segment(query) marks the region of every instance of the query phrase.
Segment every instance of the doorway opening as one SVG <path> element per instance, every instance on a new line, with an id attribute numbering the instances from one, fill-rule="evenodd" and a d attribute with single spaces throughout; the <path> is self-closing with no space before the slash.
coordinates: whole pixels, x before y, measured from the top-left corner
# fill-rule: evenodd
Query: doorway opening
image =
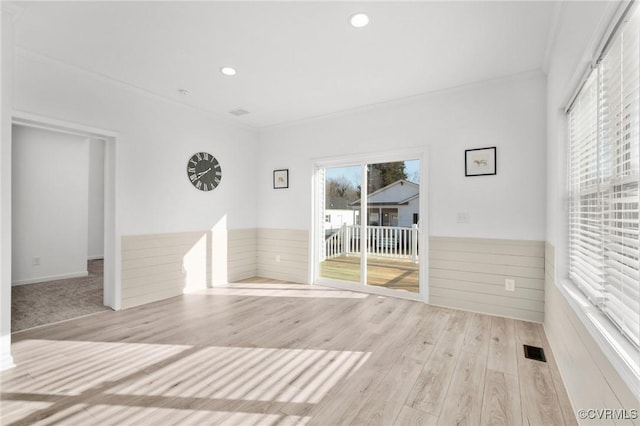
<path id="1" fill-rule="evenodd" d="M 18 112 L 13 118 L 12 155 L 12 332 L 73 318 L 112 308 L 117 309 L 118 277 L 116 273 L 115 208 L 115 134 Z"/>

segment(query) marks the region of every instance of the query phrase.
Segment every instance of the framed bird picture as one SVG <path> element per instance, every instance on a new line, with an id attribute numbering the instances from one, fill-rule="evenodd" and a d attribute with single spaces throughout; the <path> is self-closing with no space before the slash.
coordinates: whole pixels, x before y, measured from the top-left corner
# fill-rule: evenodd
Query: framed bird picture
<path id="1" fill-rule="evenodd" d="M 289 171 L 290 170 L 286 169 L 273 170 L 273 189 L 284 189 L 289 188 Z"/>
<path id="2" fill-rule="evenodd" d="M 488 147 L 486 148 L 482 148 L 465 150 L 465 176 L 475 176 L 496 175 L 496 147 Z"/>

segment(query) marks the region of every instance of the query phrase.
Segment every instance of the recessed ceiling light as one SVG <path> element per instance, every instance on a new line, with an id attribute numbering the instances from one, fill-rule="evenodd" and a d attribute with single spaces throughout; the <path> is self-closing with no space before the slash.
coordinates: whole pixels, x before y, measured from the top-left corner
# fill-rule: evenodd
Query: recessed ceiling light
<path id="1" fill-rule="evenodd" d="M 351 25 L 356 28 L 361 28 L 366 26 L 369 22 L 369 16 L 364 13 L 356 13 L 351 16 L 349 20 Z"/>
<path id="2" fill-rule="evenodd" d="M 231 114 L 237 116 L 246 115 L 244 114 L 249 114 L 249 111 L 245 110 L 241 108 L 237 108 L 228 112 Z"/>
<path id="3" fill-rule="evenodd" d="M 234 68 L 230 67 L 222 67 L 220 70 L 223 74 L 228 76 L 232 76 L 236 74 L 236 70 Z"/>

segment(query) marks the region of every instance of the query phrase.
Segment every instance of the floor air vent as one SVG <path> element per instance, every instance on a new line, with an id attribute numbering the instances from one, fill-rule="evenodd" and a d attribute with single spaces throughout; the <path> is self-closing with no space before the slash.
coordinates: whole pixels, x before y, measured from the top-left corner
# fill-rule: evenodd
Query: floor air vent
<path id="1" fill-rule="evenodd" d="M 524 346 L 524 350 L 525 358 L 531 359 L 543 362 L 546 362 L 546 359 L 543 348 L 526 345 L 522 345 Z"/>

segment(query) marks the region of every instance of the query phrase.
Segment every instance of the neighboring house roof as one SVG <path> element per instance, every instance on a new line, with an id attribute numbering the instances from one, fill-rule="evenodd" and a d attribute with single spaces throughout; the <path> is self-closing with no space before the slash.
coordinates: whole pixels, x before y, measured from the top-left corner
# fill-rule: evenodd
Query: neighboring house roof
<path id="1" fill-rule="evenodd" d="M 419 185 L 413 182 L 404 179 L 400 179 L 400 180 L 394 182 L 373 192 L 367 195 L 370 197 L 389 190 L 394 187 L 398 185 L 404 185 L 406 184 L 415 187 L 416 191 L 420 190 L 419 189 Z"/>
<path id="2" fill-rule="evenodd" d="M 368 195 L 368 198 L 371 198 L 384 192 L 386 192 L 399 185 L 408 185 L 415 188 L 416 193 L 408 197 L 404 197 L 403 199 L 377 202 L 373 201 L 369 201 L 367 204 L 370 206 L 378 206 L 389 205 L 393 206 L 402 205 L 407 205 L 411 201 L 419 197 L 419 185 L 415 183 L 402 179 L 401 179 L 377 190 Z M 361 199 L 356 200 L 356 201 L 349 203 L 349 206 L 355 207 L 361 205 Z"/>
<path id="3" fill-rule="evenodd" d="M 347 210 L 350 209 L 350 201 L 341 197 L 334 196 L 330 196 L 328 201 L 328 205 L 325 207 L 328 209 L 343 209 Z"/>
<path id="4" fill-rule="evenodd" d="M 407 204 L 411 201 L 419 198 L 419 194 L 414 194 L 416 195 L 411 196 L 400 202 L 402 204 Z"/>

